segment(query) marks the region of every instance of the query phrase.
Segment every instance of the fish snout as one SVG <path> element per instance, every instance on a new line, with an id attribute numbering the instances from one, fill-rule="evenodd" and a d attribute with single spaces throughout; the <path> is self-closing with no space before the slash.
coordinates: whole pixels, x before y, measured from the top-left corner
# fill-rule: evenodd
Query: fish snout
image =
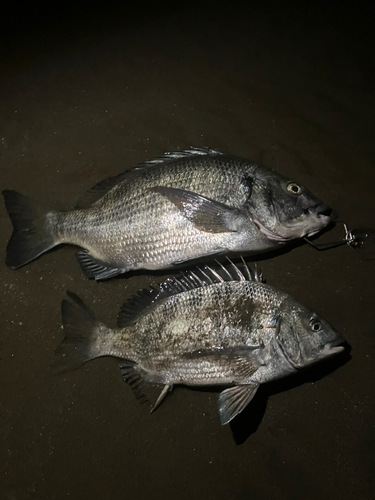
<path id="1" fill-rule="evenodd" d="M 323 203 L 319 203 L 321 204 L 318 204 L 308 208 L 308 211 L 312 214 L 318 216 L 327 218 L 331 220 L 336 217 L 332 209 L 327 205 Z"/>

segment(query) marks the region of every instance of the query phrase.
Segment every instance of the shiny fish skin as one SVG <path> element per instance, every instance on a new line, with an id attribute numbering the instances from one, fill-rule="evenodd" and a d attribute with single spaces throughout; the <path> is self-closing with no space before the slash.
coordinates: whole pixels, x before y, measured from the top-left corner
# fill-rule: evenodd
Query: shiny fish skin
<path id="1" fill-rule="evenodd" d="M 158 406 L 169 390 L 176 384 L 195 386 L 223 385 L 228 387 L 219 395 L 219 411 L 222 424 L 227 423 L 245 407 L 254 395 L 260 384 L 286 376 L 320 360 L 342 351 L 343 347 L 337 345 L 345 340 L 314 312 L 299 304 L 293 297 L 251 277 L 247 267 L 240 268 L 229 264 L 215 269 L 208 267 L 187 272 L 179 278 L 169 278 L 157 289 L 145 291 L 125 304 L 119 313 L 117 329 L 110 329 L 96 320 L 93 314 L 78 297 L 70 293 L 73 302 L 63 301 L 62 310 L 65 338 L 56 350 L 55 367 L 61 369 L 68 369 L 101 356 L 114 356 L 122 359 L 120 366 L 124 378 L 137 393 L 144 382 L 163 383 L 164 389 L 154 407 Z"/>
<path id="2" fill-rule="evenodd" d="M 330 216 L 326 206 L 304 188 L 272 171 L 247 160 L 208 149 L 194 149 L 177 153 L 168 153 L 163 157 L 143 164 L 114 178 L 100 183 L 91 190 L 75 210 L 66 212 L 44 211 L 27 198 L 13 191 L 3 191 L 5 202 L 14 226 L 14 232 L 8 245 L 6 264 L 12 268 L 18 268 L 54 246 L 67 243 L 83 247 L 76 255 L 83 270 L 89 278 L 104 279 L 135 269 L 161 269 L 206 256 L 231 252 L 259 253 L 277 248 L 293 239 L 315 234 L 330 222 Z"/>

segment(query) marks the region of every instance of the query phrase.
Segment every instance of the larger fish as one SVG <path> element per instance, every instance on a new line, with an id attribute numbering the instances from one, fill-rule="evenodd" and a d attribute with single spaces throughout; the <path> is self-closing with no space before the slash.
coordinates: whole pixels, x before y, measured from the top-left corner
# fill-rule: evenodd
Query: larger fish
<path id="1" fill-rule="evenodd" d="M 118 329 L 111 329 L 95 319 L 94 315 L 76 295 L 69 293 L 75 304 L 65 300 L 61 303 L 65 338 L 56 350 L 55 367 L 62 369 L 75 368 L 87 361 L 103 356 L 114 356 L 122 359 L 120 366 L 123 377 L 139 394 L 141 382 L 161 383 L 164 387 L 154 406 L 156 408 L 175 383 L 193 386 L 229 385 L 219 396 L 219 411 L 222 424 L 226 424 L 245 408 L 255 394 L 260 384 L 292 374 L 305 367 L 342 351 L 344 339 L 314 312 L 299 304 L 294 298 L 252 278 L 246 265 L 242 270 L 232 264 L 215 269 L 208 267 L 187 272 L 181 277 L 168 279 L 157 289 L 143 292 L 124 305 L 118 316 Z"/>
<path id="2" fill-rule="evenodd" d="M 230 252 L 246 252 L 257 253 L 274 249 L 294 239 L 315 234 L 330 222 L 330 210 L 304 187 L 246 159 L 224 154 L 212 149 L 193 149 L 176 153 L 168 153 L 161 158 L 147 162 L 130 171 L 102 182 L 92 188 L 73 211 L 63 212 L 43 210 L 29 199 L 13 191 L 3 191 L 6 207 L 14 226 L 14 231 L 7 248 L 6 264 L 11 268 L 18 268 L 56 245 L 67 243 L 83 247 L 76 253 L 82 269 L 89 278 L 104 279 L 135 269 L 160 269 L 205 256 Z"/>

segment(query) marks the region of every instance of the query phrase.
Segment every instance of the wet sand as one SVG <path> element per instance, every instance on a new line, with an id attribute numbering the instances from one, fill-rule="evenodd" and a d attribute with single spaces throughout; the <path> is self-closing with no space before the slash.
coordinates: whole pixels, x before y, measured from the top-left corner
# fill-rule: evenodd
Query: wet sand
<path id="1" fill-rule="evenodd" d="M 48 207 L 69 210 L 79 196 L 97 182 L 164 153 L 193 146 L 208 146 L 260 162 L 302 183 L 334 209 L 349 226 L 375 226 L 374 113 L 374 81 L 370 10 L 351 10 L 345 2 L 341 9 L 282 8 L 272 3 L 267 8 L 254 5 L 244 10 L 228 3 L 224 9 L 165 6 L 134 10 L 109 6 L 101 11 L 70 6 L 9 11 L 8 30 L 3 31 L 0 104 L 0 187 L 24 193 Z M 84 278 L 71 246 L 60 247 L 15 272 L 4 265 L 5 248 L 13 228 L 1 203 L 0 230 L 2 300 L 0 306 L 0 498 L 6 500 L 159 498 L 261 500 L 373 498 L 375 485 L 375 399 L 374 262 L 363 261 L 346 246 L 320 253 L 304 244 L 260 263 L 268 283 L 288 292 L 326 318 L 349 342 L 347 352 L 298 376 L 262 387 L 247 409 L 228 426 L 220 427 L 216 391 L 176 388 L 152 416 L 145 405 L 139 404 L 121 377 L 116 360 L 102 357 L 73 372 L 54 375 L 50 367 L 55 348 L 62 338 L 60 303 L 69 289 L 81 296 L 103 322 L 114 326 L 119 308 L 137 290 L 163 280 L 166 273 L 137 273 L 100 284 Z"/>

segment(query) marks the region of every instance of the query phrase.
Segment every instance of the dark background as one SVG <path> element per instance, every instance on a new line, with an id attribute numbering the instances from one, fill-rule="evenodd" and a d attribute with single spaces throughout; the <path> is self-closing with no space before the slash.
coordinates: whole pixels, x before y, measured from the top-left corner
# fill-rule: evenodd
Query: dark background
<path id="1" fill-rule="evenodd" d="M 168 151 L 195 146 L 208 146 L 260 162 L 306 185 L 351 226 L 375 226 L 374 118 L 373 13 L 365 3 L 345 2 L 332 4 L 271 2 L 248 2 L 246 9 L 233 1 L 219 7 L 214 3 L 143 3 L 139 5 L 107 2 L 98 7 L 62 2 L 2 4 L 0 110 L 0 189 L 15 189 L 52 208 L 70 209 L 79 195 L 99 181 Z M 347 246 L 321 253 L 305 245 L 260 263 L 268 283 L 290 293 L 321 314 L 347 338 L 351 351 L 300 375 L 262 388 L 252 403 L 230 426 L 220 427 L 216 392 L 177 388 L 152 416 L 136 399 L 122 380 L 115 359 L 100 359 L 79 370 L 57 376 L 50 369 L 54 349 L 63 337 L 59 306 L 68 288 L 79 294 L 107 324 L 114 325 L 120 305 L 139 288 L 161 281 L 166 273 L 140 274 L 101 283 L 87 281 L 79 269 L 72 246 L 61 247 L 15 272 L 0 263 L 0 498 L 7 500 L 156 498 L 262 500 L 375 498 L 374 365 L 374 262 L 362 261 Z M 12 228 L 3 204 L 0 208 L 0 240 L 3 256 Z"/>

